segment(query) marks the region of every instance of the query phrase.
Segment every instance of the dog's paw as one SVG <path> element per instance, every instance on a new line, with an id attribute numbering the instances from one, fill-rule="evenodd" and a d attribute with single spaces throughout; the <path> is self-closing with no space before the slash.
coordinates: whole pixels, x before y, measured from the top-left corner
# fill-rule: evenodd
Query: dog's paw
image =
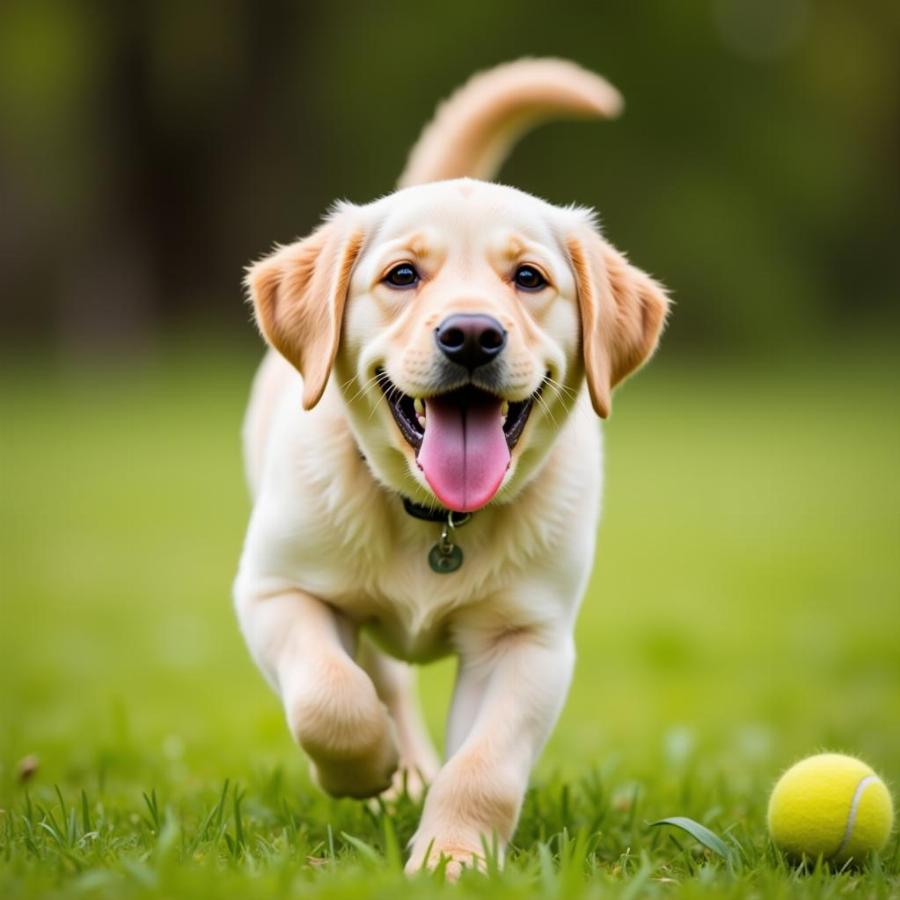
<path id="1" fill-rule="evenodd" d="M 399 757 L 390 720 L 385 712 L 383 726 L 374 736 L 375 740 L 363 740 L 355 747 L 342 746 L 339 752 L 317 752 L 307 751 L 311 761 L 311 771 L 314 781 L 326 792 L 335 797 L 348 797 L 363 799 L 375 797 L 391 789 L 398 770 Z"/>
<path id="2" fill-rule="evenodd" d="M 413 845 L 411 856 L 405 867 L 406 874 L 411 876 L 424 869 L 433 871 L 441 866 L 447 880 L 453 882 L 458 880 L 464 869 L 474 869 L 482 873 L 486 873 L 486 863 L 483 850 L 480 844 L 478 846 L 434 840 L 422 845 L 417 839 Z"/>
<path id="3" fill-rule="evenodd" d="M 336 797 L 366 798 L 378 795 L 389 788 L 399 763 L 399 755 L 392 721 L 367 676 L 360 670 L 341 663 L 317 671 L 318 678 L 302 682 L 293 690 L 287 708 L 289 728 L 312 762 L 312 777 L 323 790 Z"/>
<path id="4" fill-rule="evenodd" d="M 387 747 L 385 753 L 358 759 L 326 760 L 310 759 L 310 771 L 312 779 L 324 791 L 334 797 L 348 797 L 356 799 L 373 798 L 382 794 L 391 788 L 396 770 L 396 751 L 391 747 Z"/>

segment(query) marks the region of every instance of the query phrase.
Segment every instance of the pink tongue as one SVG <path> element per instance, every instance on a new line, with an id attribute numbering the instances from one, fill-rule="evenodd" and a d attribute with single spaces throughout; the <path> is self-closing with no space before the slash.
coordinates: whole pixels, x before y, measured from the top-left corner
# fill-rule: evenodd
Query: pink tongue
<path id="1" fill-rule="evenodd" d="M 417 457 L 418 464 L 440 502 L 450 511 L 471 512 L 487 504 L 497 492 L 510 462 L 510 455 L 501 421 L 501 401 L 486 394 L 471 393 L 461 405 L 458 394 L 453 397 L 436 397 L 426 401 L 426 423 L 423 441 Z"/>

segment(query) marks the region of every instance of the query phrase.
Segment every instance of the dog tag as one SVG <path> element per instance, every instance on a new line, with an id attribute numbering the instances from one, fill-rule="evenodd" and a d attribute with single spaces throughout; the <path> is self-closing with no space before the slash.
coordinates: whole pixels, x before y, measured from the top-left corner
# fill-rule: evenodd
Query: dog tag
<path id="1" fill-rule="evenodd" d="M 434 546 L 430 550 L 428 558 L 430 566 L 435 573 L 446 574 L 453 572 L 459 569 L 463 561 L 463 553 L 460 547 L 454 544 L 447 544 L 442 541 Z"/>
<path id="2" fill-rule="evenodd" d="M 462 549 L 456 545 L 453 539 L 456 528 L 466 524 L 471 518 L 471 514 L 462 514 L 448 511 L 446 520 L 442 521 L 441 533 L 438 541 L 431 549 L 428 555 L 429 565 L 436 574 L 448 574 L 457 570 L 461 567 L 464 558 Z"/>

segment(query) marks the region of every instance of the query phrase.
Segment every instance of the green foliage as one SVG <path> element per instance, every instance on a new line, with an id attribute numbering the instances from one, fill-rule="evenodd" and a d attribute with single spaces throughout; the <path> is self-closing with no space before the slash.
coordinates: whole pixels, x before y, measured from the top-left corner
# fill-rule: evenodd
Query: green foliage
<path id="1" fill-rule="evenodd" d="M 609 77 L 626 96 L 626 114 L 616 123 L 555 123 L 524 140 L 500 178 L 556 202 L 597 206 L 610 239 L 674 290 L 680 305 L 669 338 L 670 347 L 740 350 L 792 346 L 814 334 L 896 323 L 900 210 L 897 173 L 900 97 L 900 6 L 891 0 L 708 0 L 693 2 L 534 4 L 525 16 L 516 0 L 368 3 L 104 4 L 86 14 L 70 3 L 9 0 L 0 6 L 0 172 L 8 230 L 0 230 L 0 295 L 17 298 L 6 318 L 12 334 L 52 332 L 69 344 L 109 347 L 190 312 L 240 331 L 247 324 L 240 302 L 240 267 L 278 242 L 308 232 L 336 198 L 365 202 L 392 189 L 410 147 L 438 101 L 476 71 L 522 55 L 568 57 Z"/>
<path id="2" fill-rule="evenodd" d="M 429 874 L 406 884 L 402 851 L 416 825 L 418 805 L 405 796 L 392 808 L 328 799 L 310 786 L 301 755 L 290 742 L 278 704 L 247 657 L 230 608 L 229 592 L 247 512 L 236 434 L 254 359 L 235 349 L 186 341 L 144 367 L 53 372 L 39 358 L 0 375 L 4 436 L 0 555 L 3 599 L 0 641 L 0 894 L 5 897 L 502 897 L 891 897 L 900 892 L 900 842 L 895 835 L 883 854 L 847 871 L 795 870 L 769 845 L 764 828 L 768 790 L 784 766 L 823 747 L 858 753 L 896 785 L 900 728 L 897 528 L 900 488 L 895 472 L 900 426 L 892 411 L 900 369 L 880 347 L 820 347 L 815 356 L 753 368 L 656 365 L 621 392 L 606 430 L 608 491 L 597 564 L 578 625 L 579 660 L 571 698 L 535 775 L 505 870 L 486 878 L 471 874 L 452 892 Z M 425 708 L 435 734 L 441 732 L 453 666 L 441 662 L 422 671 Z M 650 826 L 677 816 L 720 836 L 730 861 L 680 830 Z"/>

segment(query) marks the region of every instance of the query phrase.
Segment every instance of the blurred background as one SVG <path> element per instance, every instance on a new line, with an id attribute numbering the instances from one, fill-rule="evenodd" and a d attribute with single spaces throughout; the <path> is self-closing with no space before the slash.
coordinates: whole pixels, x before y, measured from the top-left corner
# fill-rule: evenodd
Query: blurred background
<path id="1" fill-rule="evenodd" d="M 900 218 L 900 12 L 890 0 L 851 4 L 835 0 L 702 0 L 645 4 L 573 2 L 524 15 L 517 3 L 458 0 L 442 11 L 407 2 L 350 4 L 267 2 L 89 4 L 11 0 L 0 11 L 0 287 L 3 332 L 17 343 L 38 341 L 68 352 L 130 353 L 187 324 L 247 338 L 247 315 L 240 302 L 241 267 L 273 244 L 307 232 L 336 197 L 363 202 L 390 191 L 407 152 L 437 102 L 475 71 L 521 55 L 563 55 L 606 75 L 626 95 L 626 117 L 612 124 L 557 123 L 527 138 L 503 173 L 503 179 L 556 202 L 578 202 L 598 207 L 611 238 L 672 287 L 680 305 L 667 342 L 671 353 L 690 347 L 758 352 L 818 336 L 896 323 Z"/>
<path id="2" fill-rule="evenodd" d="M 160 778 L 238 775 L 266 760 L 304 776 L 275 702 L 246 656 L 230 608 L 230 587 L 248 510 L 237 440 L 243 404 L 261 348 L 239 288 L 244 265 L 274 244 L 308 232 L 335 198 L 364 202 L 391 190 L 409 148 L 437 102 L 474 72 L 521 55 L 559 55 L 605 74 L 626 95 L 626 115 L 614 123 L 553 123 L 526 138 L 502 173 L 502 179 L 558 203 L 596 205 L 611 240 L 673 289 L 676 309 L 657 361 L 622 392 L 607 430 L 608 489 L 598 564 L 579 627 L 580 663 L 572 698 L 542 765 L 577 772 L 616 758 L 634 778 L 701 757 L 765 783 L 791 758 L 827 745 L 860 752 L 900 781 L 900 515 L 897 341 L 900 214 L 900 6 L 888 0 L 666 0 L 654 4 L 571 2 L 530 8 L 508 0 L 451 3 L 191 2 L 78 3 L 6 0 L 0 7 L 0 395 L 3 406 L 0 544 L 0 786 L 12 790 L 17 759 L 36 752 L 43 777 L 74 783 L 110 771 L 148 786 Z M 452 669 L 448 662 L 425 672 L 427 716 L 439 733 Z"/>

